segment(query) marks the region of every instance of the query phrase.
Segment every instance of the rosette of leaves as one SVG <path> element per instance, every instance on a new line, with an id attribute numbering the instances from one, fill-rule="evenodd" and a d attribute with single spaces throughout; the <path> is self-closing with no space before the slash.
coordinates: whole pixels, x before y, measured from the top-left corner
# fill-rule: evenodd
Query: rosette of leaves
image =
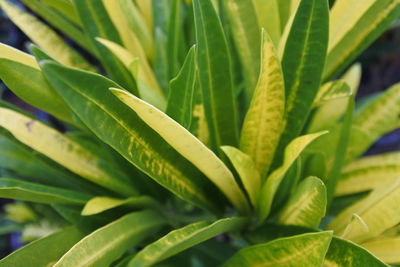
<path id="1" fill-rule="evenodd" d="M 0 78 L 22 100 L 50 114 L 62 123 L 62 131 L 49 122 L 40 120 L 4 102 L 0 106 L 0 163 L 4 177 L 0 179 L 0 196 L 24 203 L 38 223 L 46 219 L 43 237 L 32 242 L 0 261 L 5 266 L 82 266 L 383 266 L 400 263 L 400 175 L 399 152 L 367 157 L 361 156 L 378 138 L 400 126 L 400 85 L 395 85 L 383 93 L 355 104 L 354 98 L 360 81 L 360 65 L 350 63 L 400 15 L 400 0 L 337 0 L 330 10 L 327 0 L 224 0 L 154 0 L 56 0 L 21 0 L 37 17 L 6 0 L 0 0 L 1 6 L 11 19 L 33 41 L 28 53 L 0 44 Z M 12 208 L 8 218 L 19 218 Z M 24 220 L 18 227 L 29 226 Z"/>

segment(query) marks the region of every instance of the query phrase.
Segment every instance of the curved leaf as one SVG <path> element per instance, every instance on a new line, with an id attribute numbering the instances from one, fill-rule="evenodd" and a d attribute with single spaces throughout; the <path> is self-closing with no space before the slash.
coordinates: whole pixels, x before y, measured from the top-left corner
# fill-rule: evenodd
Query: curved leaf
<path id="1" fill-rule="evenodd" d="M 344 98 L 348 97 L 352 95 L 352 91 L 350 87 L 348 86 L 344 80 L 335 80 L 337 81 L 333 81 L 325 83 L 319 90 L 314 102 L 313 107 L 318 106 L 324 103 L 332 100 Z"/>
<path id="2" fill-rule="evenodd" d="M 300 267 L 317 266 L 321 266 L 323 262 L 330 243 L 332 238 L 332 232 L 320 232 L 318 233 L 311 233 L 299 235 L 291 237 L 277 239 L 267 243 L 253 246 L 242 249 L 222 266 L 226 267 L 259 266 L 296 266 Z"/>
<path id="3" fill-rule="evenodd" d="M 59 258 L 85 235 L 80 230 L 73 226 L 64 229 L 58 232 L 35 241 L 14 252 L 0 261 L 1 266 L 26 267 L 27 263 L 32 266 L 50 266 L 56 262 Z"/>
<path id="4" fill-rule="evenodd" d="M 68 266 L 108 266 L 114 261 L 123 255 L 127 249 L 135 245 L 165 224 L 165 219 L 154 211 L 142 211 L 128 214 L 121 218 L 95 231 L 84 238 L 72 247 L 53 267 Z"/>
<path id="5" fill-rule="evenodd" d="M 40 68 L 37 62 L 34 57 L 30 55 L 12 47 L 2 43 L 0 43 L 0 58 L 5 59 L 19 63 L 35 69 L 40 70 Z"/>
<path id="6" fill-rule="evenodd" d="M 201 171 L 223 192 L 236 208 L 238 208 L 241 212 L 245 212 L 249 210 L 248 203 L 243 193 L 235 180 L 234 176 L 222 161 L 199 140 L 188 131 L 161 111 L 131 94 L 121 89 L 111 88 L 112 93 L 117 96 L 120 100 L 136 112 L 139 117 L 177 151 Z"/>
<path id="7" fill-rule="evenodd" d="M 56 10 L 71 21 L 72 22 L 77 25 L 81 24 L 71 1 L 67 0 L 42 0 L 45 4 L 52 8 Z"/>
<path id="8" fill-rule="evenodd" d="M 297 189 L 291 196 L 288 202 L 279 215 L 279 222 L 282 224 L 302 226 L 312 228 L 317 228 L 319 225 L 321 220 L 325 215 L 327 203 L 326 188 L 323 182 L 318 177 L 308 177 L 298 185 Z"/>
<path id="9" fill-rule="evenodd" d="M 256 88 L 248 111 L 245 118 L 242 129 L 240 143 L 240 147 L 243 152 L 251 156 L 255 162 L 258 170 L 263 177 L 266 176 L 275 153 L 284 124 L 285 100 L 284 80 L 279 60 L 272 43 L 265 31 L 262 31 L 262 60 L 259 80 Z"/>
<path id="10" fill-rule="evenodd" d="M 54 203 L 62 203 L 83 204 L 90 199 L 91 196 L 89 195 L 78 192 L 44 185 L 21 181 L 13 179 L 4 178 L 0 178 L 0 197 L 33 202 L 49 204 Z"/>
<path id="11" fill-rule="evenodd" d="M 377 257 L 383 261 L 390 264 L 395 265 L 396 265 L 400 264 L 400 253 L 399 255 L 400 247 L 400 237 L 385 237 L 381 238 L 375 239 L 362 244 L 360 245 L 372 253 Z M 370 266 L 372 265 L 367 265 Z"/>
<path id="12" fill-rule="evenodd" d="M 89 150 L 52 128 L 40 122 L 8 109 L 0 108 L 0 126 L 8 130 L 17 139 L 21 142 L 29 146 L 33 149 L 43 154 L 77 174 L 88 180 L 105 187 L 116 192 L 129 196 L 137 193 L 128 177 L 123 173 L 116 169 L 111 165 L 97 156 L 95 152 Z"/>
<path id="13" fill-rule="evenodd" d="M 53 86 L 61 95 L 88 128 L 104 142 L 112 147 L 140 170 L 160 184 L 181 198 L 194 204 L 215 211 L 215 207 L 209 199 L 210 193 L 214 191 L 208 187 L 212 187 L 200 172 L 182 157 L 155 132 L 150 128 L 128 107 L 116 98 L 107 88 L 119 86 L 102 76 L 67 68 L 47 61 L 43 66 L 44 74 Z"/>
<path id="14" fill-rule="evenodd" d="M 237 126 L 237 120 L 233 89 L 231 62 L 228 46 L 222 26 L 216 11 L 213 6 L 210 0 L 193 0 L 196 33 L 198 69 L 200 84 L 202 90 L 205 112 L 210 133 L 211 148 L 220 154 L 219 147 L 225 145 L 236 146 L 238 141 Z"/>
<path id="15" fill-rule="evenodd" d="M 278 45 L 282 32 L 284 24 L 282 24 L 284 18 L 281 18 L 284 12 L 283 8 L 288 8 L 290 5 L 290 1 L 280 0 L 272 0 L 268 1 L 260 0 L 252 0 L 254 5 L 259 24 L 260 27 L 265 29 L 268 33 L 275 47 Z"/>
<path id="16" fill-rule="evenodd" d="M 212 223 L 209 223 L 205 221 L 194 223 L 173 231 L 151 244 L 147 246 L 142 250 L 131 260 L 127 266 L 138 267 L 152 266 L 154 264 L 168 258 L 209 239 L 224 233 L 240 229 L 246 223 L 246 219 L 238 217 L 234 217 L 230 218 L 222 219 Z"/>

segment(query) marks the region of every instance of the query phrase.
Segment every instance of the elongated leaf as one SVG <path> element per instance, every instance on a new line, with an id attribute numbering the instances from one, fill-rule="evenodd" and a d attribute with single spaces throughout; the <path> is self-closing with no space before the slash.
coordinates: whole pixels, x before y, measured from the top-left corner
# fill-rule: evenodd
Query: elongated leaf
<path id="1" fill-rule="evenodd" d="M 361 247 L 351 242 L 335 237 L 334 236 L 331 243 L 323 264 L 323 266 L 330 267 L 339 267 L 358 266 L 379 267 L 383 267 L 388 266 L 382 262 L 369 252 Z"/>
<path id="2" fill-rule="evenodd" d="M 259 6 L 253 1 L 231 0 L 224 1 L 224 2 L 228 15 L 233 37 L 238 51 L 243 68 L 246 85 L 245 90 L 248 100 L 250 100 L 252 96 L 258 80 L 260 69 L 260 50 L 259 46 L 261 37 L 260 34 L 260 27 L 258 19 L 264 18 L 266 13 L 256 13 L 256 11 L 264 12 L 266 10 L 258 10 Z M 274 1 L 263 1 L 266 2 L 276 2 Z M 268 18 L 272 20 L 271 17 Z"/>
<path id="3" fill-rule="evenodd" d="M 168 102 L 166 113 L 173 119 L 187 129 L 189 130 L 193 115 L 194 97 L 196 82 L 196 72 L 195 51 L 196 47 L 194 45 L 190 50 L 181 69 L 176 78 L 172 79 L 170 83 Z"/>
<path id="4" fill-rule="evenodd" d="M 50 127 L 40 122 L 8 109 L 0 108 L 0 125 L 10 132 L 21 142 L 29 146 L 33 149 L 43 154 L 77 174 L 93 182 L 116 192 L 129 196 L 136 193 L 136 191 L 126 175 L 117 170 L 97 156 L 95 151 L 91 151 Z"/>
<path id="5" fill-rule="evenodd" d="M 228 232 L 237 230 L 244 226 L 246 219 L 238 217 L 233 217 L 231 218 L 222 219 L 212 223 L 204 221 L 195 223 L 173 231 L 155 242 L 149 245 L 142 250 L 129 262 L 128 266 L 142 267 L 149 266 L 166 259 L 196 245 L 221 234 Z"/>
<path id="6" fill-rule="evenodd" d="M 117 259 L 129 248 L 135 245 L 156 230 L 165 223 L 165 219 L 154 211 L 143 211 L 131 213 L 97 230 L 84 238 L 74 246 L 54 265 L 55 267 L 66 266 L 108 266 Z"/>
<path id="7" fill-rule="evenodd" d="M 182 15 L 183 11 L 182 10 L 182 0 L 171 0 L 170 3 L 170 9 L 168 21 L 167 51 L 167 55 L 169 78 L 171 79 L 177 75 L 181 63 L 179 58 L 180 50 L 184 50 L 183 37 L 182 32 L 183 34 Z"/>
<path id="8" fill-rule="evenodd" d="M 66 203 L 83 204 L 90 199 L 90 195 L 85 194 L 69 190 L 27 182 L 17 180 L 13 179 L 4 178 L 0 178 L 0 198 L 8 198 L 33 202 L 49 204 L 52 203 Z"/>
<path id="9" fill-rule="evenodd" d="M 327 63 L 324 76 L 326 80 L 335 76 L 346 67 L 350 63 L 382 33 L 400 14 L 400 2 L 397 0 L 369 0 L 360 2 L 356 0 L 338 0 L 332 9 L 331 14 L 331 27 Z M 356 13 L 352 16 L 346 16 L 350 13 Z M 357 12 L 353 11 L 357 8 Z"/>
<path id="10" fill-rule="evenodd" d="M 302 152 L 309 144 L 322 135 L 327 133 L 325 132 L 318 133 L 307 135 L 299 137 L 294 140 L 286 147 L 285 151 L 285 155 L 283 164 L 277 169 L 269 175 L 266 181 L 262 187 L 259 198 L 258 208 L 259 220 L 262 221 L 266 219 L 270 212 L 272 202 L 280 184 L 285 175 L 289 169 Z"/>
<path id="11" fill-rule="evenodd" d="M 153 8 L 153 3 L 152 1 L 142 0 L 137 0 L 136 3 L 146 22 L 149 28 L 149 29 L 153 29 L 154 23 L 153 19 L 154 20 L 153 16 L 154 16 L 153 12 L 154 6 Z"/>
<path id="12" fill-rule="evenodd" d="M 53 264 L 67 251 L 85 235 L 74 226 L 63 229 L 59 232 L 55 233 L 33 242 L 25 246 L 6 257 L 0 261 L 0 265 L 5 266 L 23 267 L 27 265 L 27 263 L 32 266 L 49 266 Z"/>
<path id="13" fill-rule="evenodd" d="M 0 66 L 1 70 L 0 75 L 1 80 L 20 98 L 31 105 L 49 113 L 64 121 L 76 124 L 72 119 L 73 115 L 70 109 L 58 94 L 48 84 L 44 78 L 40 70 L 24 64 L 6 59 L 0 58 Z"/>
<path id="14" fill-rule="evenodd" d="M 127 206 L 133 208 L 149 208 L 157 206 L 157 202 L 153 199 L 149 197 L 145 196 L 141 196 L 137 197 L 133 197 L 125 199 L 119 199 L 107 197 L 96 197 L 89 200 L 86 204 L 81 214 L 85 216 L 93 215 L 121 206 Z"/>
<path id="15" fill-rule="evenodd" d="M 114 80 L 129 90 L 133 90 L 135 87 L 135 83 L 130 73 L 113 55 L 110 51 L 94 39 L 100 37 L 109 40 L 118 44 L 122 43 L 121 39 L 103 5 L 102 0 L 73 0 L 78 15 L 83 25 L 83 28 L 88 38 L 91 47 L 107 72 Z"/>
<path id="16" fill-rule="evenodd" d="M 365 198 L 359 201 L 347 208 L 342 212 L 329 224 L 328 228 L 335 230 L 336 235 L 344 235 L 344 238 L 351 240 L 358 243 L 364 242 L 369 239 L 377 236 L 386 230 L 396 225 L 400 222 L 400 208 L 398 204 L 400 200 L 400 179 L 396 179 L 396 180 L 373 191 Z M 360 220 L 352 220 L 353 214 L 357 214 Z"/>
<path id="17" fill-rule="evenodd" d="M 308 177 L 298 185 L 297 189 L 291 197 L 279 216 L 279 222 L 283 224 L 302 226 L 312 228 L 317 228 L 321 220 L 325 215 L 327 202 L 326 193 L 326 189 L 323 182 L 319 178 L 313 177 Z"/>
<path id="18" fill-rule="evenodd" d="M 1 0 L 1 6 L 15 24 L 34 42 L 44 49 L 54 58 L 64 64 L 70 66 L 80 68 L 87 70 L 94 70 L 87 61 L 74 50 L 70 47 L 50 28 L 28 13 L 23 11 L 7 0 Z"/>
<path id="19" fill-rule="evenodd" d="M 278 239 L 268 243 L 248 247 L 241 250 L 224 264 L 223 267 L 260 266 L 297 266 L 301 267 L 316 266 L 321 266 L 323 262 L 330 243 L 332 238 L 332 232 L 321 232 L 319 233 L 311 233 Z"/>
<path id="20" fill-rule="evenodd" d="M 34 57 L 19 50 L 5 44 L 1 43 L 0 44 L 0 58 L 2 58 L 17 62 L 22 64 L 39 70 L 40 68 Z"/>
<path id="21" fill-rule="evenodd" d="M 396 264 L 400 264 L 400 254 L 398 253 L 400 250 L 400 237 L 391 237 L 387 238 L 380 238 L 361 244 L 362 248 L 363 247 L 372 253 L 377 257 L 383 261 L 387 263 L 395 265 Z"/>
<path id="22" fill-rule="evenodd" d="M 348 97 L 352 95 L 352 91 L 350 87 L 347 85 L 345 81 L 341 80 L 335 80 L 337 81 L 333 81 L 325 83 L 319 90 L 313 105 L 318 106 L 326 102 L 337 99 L 344 98 Z"/>
<path id="23" fill-rule="evenodd" d="M 56 10 L 72 22 L 77 25 L 80 26 L 81 24 L 71 1 L 67 0 L 42 0 L 45 4 L 52 8 Z"/>
<path id="24" fill-rule="evenodd" d="M 283 6 L 290 7 L 289 1 L 285 0 L 272 0 L 268 1 L 260 0 L 252 0 L 254 5 L 260 27 L 265 29 L 271 37 L 273 43 L 275 47 L 277 47 L 282 31 L 284 24 L 281 24 L 281 9 Z"/>
<path id="25" fill-rule="evenodd" d="M 242 129 L 240 143 L 241 150 L 252 157 L 256 164 L 258 170 L 263 178 L 267 173 L 271 163 L 283 129 L 283 124 L 285 105 L 285 93 L 283 76 L 279 60 L 273 45 L 266 32 L 263 30 L 262 39 L 262 58 L 260 76 L 250 107 L 246 115 Z"/>
<path id="26" fill-rule="evenodd" d="M 245 213 L 249 208 L 248 203 L 243 193 L 235 180 L 234 176 L 222 161 L 199 140 L 188 131 L 161 111 L 131 94 L 123 90 L 112 88 L 111 91 L 123 102 L 136 112 L 139 117 L 177 151 L 201 171 L 223 192 L 236 208 Z"/>
<path id="27" fill-rule="evenodd" d="M 373 156 L 365 157 L 353 162 L 344 168 L 341 178 L 336 189 L 335 195 L 339 196 L 358 193 L 375 189 L 376 188 L 389 183 L 399 176 L 400 170 L 400 153 L 396 152 Z"/>
<path id="28" fill-rule="evenodd" d="M 346 158 L 347 162 L 359 156 L 363 153 L 379 138 L 383 135 L 391 131 L 400 127 L 400 84 L 396 84 L 387 90 L 382 94 L 364 107 L 356 116 L 353 123 L 353 131 L 349 141 L 349 149 Z M 360 139 L 357 131 L 362 133 L 366 138 Z"/>
<path id="29" fill-rule="evenodd" d="M 205 190 L 208 186 L 212 186 L 194 167 L 185 160 L 156 133 L 151 129 L 130 109 L 116 98 L 107 88 L 118 87 L 115 83 L 101 76 L 67 68 L 53 63 L 48 62 L 43 65 L 45 75 L 53 86 L 62 96 L 88 128 L 104 142 L 112 147 L 140 170 L 181 198 L 192 203 L 212 210 L 214 206 L 209 199 L 210 189 Z M 92 90 L 95 86 L 96 90 Z"/>
<path id="30" fill-rule="evenodd" d="M 328 1 L 324 0 L 304 0 L 300 2 L 286 43 L 282 61 L 282 66 L 285 79 L 286 101 L 286 128 L 280 140 L 274 165 L 277 167 L 282 159 L 283 150 L 290 141 L 301 133 L 319 88 L 325 63 L 326 52 L 328 43 L 328 26 L 329 22 Z"/>
<path id="31" fill-rule="evenodd" d="M 210 133 L 210 140 L 212 149 L 217 152 L 220 146 L 227 145 L 236 146 L 238 141 L 236 112 L 233 91 L 231 61 L 228 47 L 221 23 L 215 10 L 210 0 L 194 0 L 193 3 L 195 22 L 197 46 L 197 57 L 199 77 L 204 103 L 205 112 Z"/>
<path id="32" fill-rule="evenodd" d="M 260 173 L 257 170 L 257 168 L 254 162 L 249 156 L 238 149 L 228 146 L 220 147 L 228 157 L 238 173 L 245 188 L 250 198 L 252 205 L 256 208 L 259 193 L 262 182 Z"/>

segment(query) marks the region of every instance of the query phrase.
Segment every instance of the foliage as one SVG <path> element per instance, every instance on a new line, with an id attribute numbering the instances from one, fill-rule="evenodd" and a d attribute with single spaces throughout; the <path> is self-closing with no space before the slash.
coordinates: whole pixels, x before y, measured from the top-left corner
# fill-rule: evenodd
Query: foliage
<path id="1" fill-rule="evenodd" d="M 0 43 L 0 78 L 22 100 L 54 116 L 61 123 L 56 125 L 34 117 L 5 102 L 0 102 L 0 197 L 17 200 L 16 207 L 8 209 L 8 217 L 16 225 L 5 224 L 3 229 L 40 229 L 41 237 L 0 261 L 4 266 L 26 266 L 26 262 L 39 266 L 217 266 L 383 266 L 400 263 L 400 179 L 400 153 L 393 153 L 363 157 L 367 149 L 381 136 L 400 127 L 400 85 L 395 85 L 382 94 L 355 104 L 355 97 L 361 77 L 360 65 L 350 63 L 400 15 L 400 0 L 337 0 L 331 9 L 327 0 L 185 0 L 53 0 L 20 0 L 40 18 L 7 0 L 0 0 L 1 7 L 11 19 L 35 43 L 29 46 L 30 54 Z M 64 42 L 65 36 L 75 43 Z"/>

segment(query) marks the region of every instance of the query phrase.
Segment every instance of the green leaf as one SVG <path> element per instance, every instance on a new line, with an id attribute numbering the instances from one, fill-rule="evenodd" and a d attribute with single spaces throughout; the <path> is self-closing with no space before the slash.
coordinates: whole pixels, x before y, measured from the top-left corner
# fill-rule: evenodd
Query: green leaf
<path id="1" fill-rule="evenodd" d="M 5 178 L 0 178 L 0 198 L 7 198 L 47 204 L 56 203 L 66 203 L 83 204 L 90 199 L 90 195 L 85 194 L 74 191 L 38 184 L 11 179 Z"/>
<path id="2" fill-rule="evenodd" d="M 194 0 L 193 3 L 195 22 L 197 46 L 197 56 L 199 79 L 203 97 L 205 112 L 210 133 L 211 148 L 217 153 L 220 146 L 227 145 L 236 146 L 238 142 L 236 111 L 233 90 L 233 86 L 230 54 L 226 39 L 221 23 L 215 10 L 210 0 Z"/>
<path id="3" fill-rule="evenodd" d="M 182 12 L 183 14 L 182 5 L 182 0 L 171 0 L 170 3 L 170 9 L 168 21 L 167 51 L 167 58 L 168 64 L 169 78 L 171 79 L 176 76 L 179 70 L 180 63 L 180 51 L 185 51 L 184 44 L 183 42 L 184 38 L 182 34 L 184 30 L 182 22 Z"/>
<path id="4" fill-rule="evenodd" d="M 369 252 L 361 247 L 351 242 L 335 237 L 334 236 L 331 243 L 323 264 L 323 266 L 330 267 L 339 267 L 358 266 L 379 267 L 383 267 L 388 266 L 382 262 Z"/>
<path id="5" fill-rule="evenodd" d="M 120 257 L 130 248 L 138 243 L 165 224 L 165 219 L 154 211 L 142 211 L 131 213 L 95 231 L 84 238 L 80 241 L 65 254 L 62 257 L 53 267 L 68 266 L 108 266 L 114 261 Z"/>
<path id="6" fill-rule="evenodd" d="M 102 76 L 67 68 L 50 62 L 43 63 L 44 74 L 88 128 L 104 142 L 113 148 L 140 170 L 160 184 L 181 198 L 194 204 L 215 211 L 215 205 L 209 200 L 212 186 L 196 168 L 190 164 L 171 147 L 155 132 L 150 128 L 128 107 L 116 98 L 107 88 L 118 87 L 118 85 Z M 92 90 L 93 86 L 97 90 Z"/>
<path id="7" fill-rule="evenodd" d="M 0 44 L 0 58 L 5 59 L 7 59 L 11 61 L 14 61 L 27 66 L 35 69 L 40 70 L 40 68 L 34 57 L 19 50 L 5 44 L 1 43 Z"/>
<path id="8" fill-rule="evenodd" d="M 73 5 L 71 1 L 67 0 L 42 0 L 43 4 L 44 3 L 48 6 L 54 9 L 58 12 L 60 13 L 68 19 L 75 24 L 79 26 L 81 25 L 81 23 L 77 15 Z"/>
<path id="9" fill-rule="evenodd" d="M 228 15 L 231 30 L 233 37 L 243 68 L 243 73 L 246 83 L 245 92 L 248 100 L 250 100 L 252 96 L 258 80 L 260 69 L 260 50 L 259 46 L 261 41 L 260 28 L 257 18 L 266 17 L 263 13 L 263 17 L 259 17 L 260 14 L 256 13 L 257 8 L 257 4 L 254 6 L 252 1 L 234 0 L 226 0 L 228 1 L 223 1 L 225 5 L 225 9 Z M 276 2 L 274 1 L 263 1 L 266 2 Z M 268 15 L 269 20 L 273 19 Z"/>
<path id="10" fill-rule="evenodd" d="M 125 199 L 119 199 L 107 197 L 95 197 L 89 200 L 85 205 L 83 209 L 81 214 L 84 216 L 95 215 L 114 208 L 122 206 L 126 206 L 132 208 L 151 208 L 157 206 L 157 202 L 153 199 L 147 196 L 140 196 L 138 197 L 132 197 Z"/>
<path id="11" fill-rule="evenodd" d="M 400 200 L 400 179 L 396 179 L 396 180 L 373 191 L 367 196 L 344 210 L 328 225 L 328 229 L 335 230 L 335 234 L 358 243 L 366 242 L 365 241 L 378 236 L 386 230 L 400 223 L 400 208 L 398 204 Z M 353 219 L 353 214 L 356 214 L 358 219 Z"/>
<path id="12" fill-rule="evenodd" d="M 286 147 L 285 151 L 285 155 L 283 164 L 277 169 L 269 175 L 266 181 L 262 186 L 259 198 L 258 208 L 259 220 L 262 221 L 266 219 L 270 212 L 273 200 L 277 190 L 286 173 L 305 148 L 312 142 L 319 137 L 327 132 L 318 133 L 302 136 L 295 139 Z"/>
<path id="13" fill-rule="evenodd" d="M 316 228 L 319 226 L 321 219 L 325 216 L 327 203 L 326 188 L 323 182 L 318 177 L 308 177 L 298 185 L 297 189 L 290 197 L 287 203 L 279 215 L 279 222 L 282 224 L 302 226 L 312 228 Z"/>
<path id="14" fill-rule="evenodd" d="M 103 5 L 102 0 L 73 0 L 78 15 L 83 25 L 83 29 L 88 37 L 88 40 L 97 57 L 106 71 L 110 76 L 113 79 L 129 90 L 133 90 L 136 86 L 133 78 L 127 69 L 120 62 L 108 49 L 98 42 L 95 38 L 100 37 L 109 40 L 118 44 L 121 44 L 121 39 L 118 33 L 108 15 Z"/>
<path id="15" fill-rule="evenodd" d="M 368 156 L 352 162 L 343 169 L 342 174 L 337 186 L 335 194 L 336 196 L 340 196 L 368 191 L 389 183 L 399 176 L 400 170 L 400 152 L 394 152 L 373 156 Z"/>
<path id="16" fill-rule="evenodd" d="M 334 81 L 331 81 L 324 84 L 319 90 L 314 102 L 313 107 L 318 106 L 332 100 L 344 98 L 348 97 L 352 95 L 352 91 L 351 89 L 344 80 L 338 80 Z"/>
<path id="17" fill-rule="evenodd" d="M 273 45 L 266 32 L 262 32 L 262 58 L 260 75 L 258 83 L 244 121 L 241 134 L 240 145 L 241 150 L 252 157 L 256 164 L 258 170 L 263 177 L 266 176 L 275 153 L 284 124 L 285 96 L 284 81 L 280 63 Z"/>
<path id="18" fill-rule="evenodd" d="M 171 80 L 169 90 L 168 103 L 166 113 L 177 122 L 187 129 L 189 130 L 193 115 L 194 103 L 194 95 L 196 88 L 198 85 L 196 82 L 196 65 L 195 58 L 196 48 L 194 45 L 189 51 L 181 70 L 175 78 Z"/>
<path id="19" fill-rule="evenodd" d="M 398 253 L 400 250 L 400 237 L 385 237 L 372 240 L 360 245 L 372 253 L 377 257 L 383 261 L 390 264 L 395 265 L 400 264 L 400 254 Z M 383 267 L 383 264 L 379 265 Z M 367 265 L 370 266 L 372 265 Z"/>
<path id="20" fill-rule="evenodd" d="M 100 185 L 121 194 L 129 196 L 136 193 L 136 191 L 127 175 L 121 172 L 112 165 L 98 157 L 95 151 L 91 151 L 52 128 L 40 122 L 8 109 L 0 108 L 0 126 L 3 127 L 13 134 L 15 138 L 26 145 L 50 158 L 71 171 L 92 182 Z"/>
<path id="21" fill-rule="evenodd" d="M 300 267 L 317 266 L 321 266 L 323 262 L 330 243 L 332 238 L 332 232 L 321 232 L 317 233 L 311 233 L 299 235 L 291 237 L 277 239 L 268 243 L 252 246 L 242 249 L 223 265 L 225 267 L 260 266 L 296 266 Z"/>
<path id="22" fill-rule="evenodd" d="M 328 43 L 329 17 L 328 4 L 328 0 L 302 0 L 298 8 L 286 43 L 282 61 L 282 67 L 285 79 L 286 101 L 286 128 L 280 140 L 274 165 L 275 167 L 281 163 L 284 147 L 294 138 L 300 134 L 304 126 L 319 88 L 325 63 L 326 52 Z"/>
<path id="23" fill-rule="evenodd" d="M 271 0 L 267 1 L 263 0 L 252 0 L 254 5 L 259 24 L 260 27 L 265 29 L 271 37 L 273 43 L 276 48 L 278 44 L 281 36 L 281 35 L 284 24 L 282 24 L 281 14 L 281 10 L 285 5 L 285 8 L 290 7 L 289 1 L 281 0 Z"/>
<path id="24" fill-rule="evenodd" d="M 231 218 L 222 219 L 211 223 L 204 221 L 194 223 L 173 231 L 151 244 L 147 246 L 142 250 L 129 262 L 128 266 L 142 267 L 151 266 L 156 263 L 162 261 L 187 249 L 203 242 L 209 239 L 227 232 L 235 231 L 243 227 L 247 220 L 239 217 L 233 217 Z"/>
<path id="25" fill-rule="evenodd" d="M 331 19 L 330 23 L 331 27 L 327 63 L 324 76 L 325 79 L 330 79 L 342 71 L 350 63 L 379 36 L 381 35 L 400 14 L 400 2 L 397 0 L 372 0 L 368 1 L 346 0 L 337 0 L 331 11 Z M 354 14 L 349 17 L 348 14 Z"/>
<path id="26" fill-rule="evenodd" d="M 19 8 L 7 0 L 2 0 L 0 3 L 3 9 L 14 23 L 35 43 L 44 49 L 54 58 L 64 64 L 73 67 L 81 68 L 87 70 L 93 70 L 93 67 L 79 54 L 64 42 L 59 35 L 50 28 L 33 16 Z"/>
<path id="27" fill-rule="evenodd" d="M 220 147 L 228 157 L 238 173 L 241 179 L 242 183 L 248 194 L 250 199 L 253 206 L 256 207 L 262 180 L 260 174 L 257 170 L 257 168 L 253 160 L 249 156 L 238 149 L 233 147 L 227 146 Z"/>
<path id="28" fill-rule="evenodd" d="M 29 104 L 53 115 L 62 120 L 76 125 L 72 118 L 73 116 L 72 112 L 60 96 L 56 93 L 52 87 L 50 87 L 44 78 L 40 70 L 16 61 L 12 61 L 8 59 L 0 58 L 0 66 L 1 70 L 0 75 L 1 80 L 20 98 Z"/>
<path id="29" fill-rule="evenodd" d="M 356 115 L 353 122 L 353 127 L 349 142 L 349 148 L 346 157 L 347 162 L 361 155 L 377 140 L 383 135 L 400 127 L 400 84 L 396 84 L 381 94 L 381 95 L 365 106 Z M 365 137 L 360 140 L 360 135 L 356 132 L 361 132 Z"/>
<path id="30" fill-rule="evenodd" d="M 242 212 L 247 212 L 249 209 L 248 203 L 243 193 L 235 180 L 234 176 L 222 161 L 199 140 L 188 131 L 161 111 L 131 94 L 121 89 L 111 88 L 112 93 L 117 96 L 120 100 L 136 112 L 139 117 L 150 127 L 154 130 L 170 145 L 179 153 L 206 175 L 226 196 L 236 208 Z"/>
<path id="31" fill-rule="evenodd" d="M 35 241 L 14 252 L 0 261 L 1 266 L 26 267 L 27 263 L 32 266 L 50 266 L 53 264 L 78 241 L 85 235 L 73 225 L 58 232 Z"/>

